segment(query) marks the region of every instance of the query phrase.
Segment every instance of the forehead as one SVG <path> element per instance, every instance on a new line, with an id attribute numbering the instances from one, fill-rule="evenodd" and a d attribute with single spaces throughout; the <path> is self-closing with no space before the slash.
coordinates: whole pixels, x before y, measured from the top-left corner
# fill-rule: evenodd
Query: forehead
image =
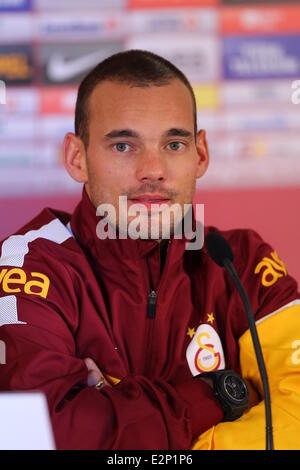
<path id="1" fill-rule="evenodd" d="M 163 127 L 168 128 L 181 126 L 193 130 L 194 122 L 194 113 L 192 96 L 189 89 L 179 79 L 175 79 L 164 85 L 160 86 L 151 85 L 142 87 L 129 85 L 124 83 L 109 81 L 102 82 L 96 86 L 91 95 L 89 101 L 89 125 L 90 129 L 97 127 L 98 132 L 103 130 L 103 134 L 113 128 L 133 127 L 137 129 L 151 128 L 155 126 L 159 129 Z"/>

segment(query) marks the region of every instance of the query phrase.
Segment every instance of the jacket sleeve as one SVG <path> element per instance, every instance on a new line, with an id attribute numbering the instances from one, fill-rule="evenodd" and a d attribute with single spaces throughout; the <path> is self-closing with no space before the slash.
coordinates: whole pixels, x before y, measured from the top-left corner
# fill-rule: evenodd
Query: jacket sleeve
<path id="1" fill-rule="evenodd" d="M 249 295 L 251 304 L 256 306 L 254 311 L 258 333 L 266 366 L 270 389 L 273 425 L 274 449 L 299 449 L 300 415 L 300 301 L 296 283 L 288 274 L 284 264 L 279 259 L 276 253 L 253 232 L 252 237 L 256 246 L 249 254 L 249 271 L 243 282 Z M 258 399 L 241 418 L 233 422 L 220 423 L 202 434 L 194 443 L 193 449 L 199 449 L 233 450 L 238 449 L 265 449 L 266 436 L 265 427 L 265 410 L 263 398 L 263 390 L 250 332 L 248 328 L 238 339 L 240 354 L 240 364 L 241 374 L 258 394 Z M 251 289 L 246 288 L 250 285 Z"/>
<path id="2" fill-rule="evenodd" d="M 99 390 L 87 386 L 88 371 L 82 358 L 77 356 L 76 345 L 76 327 L 74 333 L 63 315 L 60 306 L 64 303 L 64 312 L 68 311 L 71 319 L 74 307 L 65 287 L 68 283 L 67 272 L 56 273 L 56 278 L 52 275 L 50 288 L 44 275 L 45 287 L 41 290 L 43 283 L 38 275 L 38 262 L 38 256 L 33 264 L 28 261 L 20 269 L 9 266 L 0 266 L 1 285 L 0 294 L 0 345 L 5 346 L 5 358 L 0 366 L 0 390 L 40 390 L 46 395 L 48 403 L 57 449 L 190 449 L 192 439 L 222 419 L 222 410 L 206 384 L 192 379 L 176 387 L 171 386 L 164 380 L 150 380 L 146 377 L 129 375 L 123 378 L 117 385 Z M 40 286 L 27 283 L 33 273 L 40 282 Z M 205 412 L 209 407 L 210 413 Z"/>

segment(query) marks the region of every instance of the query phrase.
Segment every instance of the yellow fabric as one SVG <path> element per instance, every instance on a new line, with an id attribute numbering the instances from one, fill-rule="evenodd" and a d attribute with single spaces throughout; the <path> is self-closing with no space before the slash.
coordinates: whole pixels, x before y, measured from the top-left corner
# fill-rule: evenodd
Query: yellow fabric
<path id="1" fill-rule="evenodd" d="M 271 399 L 273 426 L 274 449 L 300 449 L 300 305 L 294 305 L 270 316 L 257 324 L 258 333 L 262 348 L 269 380 Z M 194 443 L 192 449 L 197 450 L 223 450 L 254 449 L 261 450 L 265 449 L 265 413 L 264 404 L 261 400 L 257 405 L 253 406 L 239 419 L 233 422 L 220 423 L 201 435 Z M 240 354 L 240 362 L 242 375 L 258 392 L 262 397 L 263 391 L 250 333 L 248 329 L 239 340 Z"/>
<path id="2" fill-rule="evenodd" d="M 120 381 L 120 379 L 114 377 L 107 374 L 102 374 L 104 375 L 106 380 L 111 384 L 109 385 L 117 385 Z"/>

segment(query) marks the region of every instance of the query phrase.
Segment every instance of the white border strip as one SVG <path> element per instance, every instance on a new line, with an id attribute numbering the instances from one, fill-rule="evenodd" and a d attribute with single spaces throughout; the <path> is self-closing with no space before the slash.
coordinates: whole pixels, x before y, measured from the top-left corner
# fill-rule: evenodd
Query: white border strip
<path id="1" fill-rule="evenodd" d="M 297 299 L 287 304 L 275 311 L 271 313 L 266 316 L 265 316 L 257 321 L 256 320 L 256 325 L 260 324 L 261 323 L 265 320 L 282 311 L 290 307 L 292 307 L 296 305 L 300 305 L 300 299 Z"/>
<path id="2" fill-rule="evenodd" d="M 0 266 L 10 266 L 23 267 L 24 261 L 24 257 L 29 253 L 29 243 L 34 241 L 39 238 L 43 238 L 54 242 L 60 244 L 67 240 L 71 236 L 68 230 L 59 219 L 55 218 L 47 224 L 43 225 L 38 229 L 29 231 L 23 235 L 12 235 L 5 240 L 2 245 L 2 251 L 0 259 Z"/>
<path id="3" fill-rule="evenodd" d="M 72 230 L 70 220 L 66 226 L 69 232 L 74 239 L 75 239 L 75 236 Z"/>

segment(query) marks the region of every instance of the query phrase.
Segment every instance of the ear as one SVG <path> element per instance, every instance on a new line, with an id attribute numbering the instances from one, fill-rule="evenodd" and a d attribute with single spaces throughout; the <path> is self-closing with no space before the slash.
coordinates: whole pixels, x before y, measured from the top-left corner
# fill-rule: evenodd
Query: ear
<path id="1" fill-rule="evenodd" d="M 196 139 L 196 145 L 197 153 L 199 158 L 198 163 L 197 174 L 197 178 L 199 178 L 204 175 L 208 167 L 209 163 L 209 152 L 206 138 L 206 134 L 205 130 L 201 130 L 197 132 Z"/>
<path id="2" fill-rule="evenodd" d="M 82 183 L 88 183 L 88 176 L 86 160 L 86 151 L 83 143 L 81 139 L 73 133 L 69 132 L 65 136 L 63 143 L 63 155 L 64 165 L 66 169 L 72 178 L 76 181 Z"/>

